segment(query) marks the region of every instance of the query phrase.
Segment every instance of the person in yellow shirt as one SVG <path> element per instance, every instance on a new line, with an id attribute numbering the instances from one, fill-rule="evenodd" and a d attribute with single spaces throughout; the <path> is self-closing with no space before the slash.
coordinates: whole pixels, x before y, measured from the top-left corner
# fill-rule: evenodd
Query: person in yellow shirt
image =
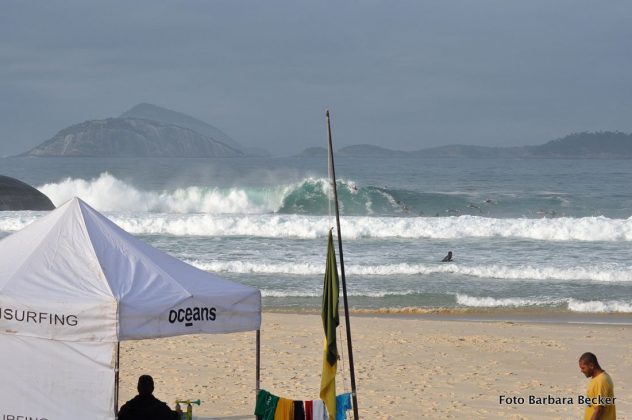
<path id="1" fill-rule="evenodd" d="M 596 357 L 593 353 L 587 352 L 580 356 L 579 361 L 579 367 L 581 371 L 587 378 L 591 378 L 587 388 L 587 393 L 586 397 L 580 397 L 580 403 L 587 404 L 584 420 L 616 420 L 616 413 L 613 381 L 609 375 L 600 366 Z"/>

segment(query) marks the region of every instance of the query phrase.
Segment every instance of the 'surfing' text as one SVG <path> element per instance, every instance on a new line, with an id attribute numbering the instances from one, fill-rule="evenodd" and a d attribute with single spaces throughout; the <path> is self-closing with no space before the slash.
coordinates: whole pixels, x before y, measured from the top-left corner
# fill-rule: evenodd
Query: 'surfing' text
<path id="1" fill-rule="evenodd" d="M 12 321 L 37 324 L 64 325 L 75 327 L 77 325 L 78 319 L 76 315 L 71 315 L 41 312 L 32 311 L 10 308 L 0 308 L 0 320 Z"/>

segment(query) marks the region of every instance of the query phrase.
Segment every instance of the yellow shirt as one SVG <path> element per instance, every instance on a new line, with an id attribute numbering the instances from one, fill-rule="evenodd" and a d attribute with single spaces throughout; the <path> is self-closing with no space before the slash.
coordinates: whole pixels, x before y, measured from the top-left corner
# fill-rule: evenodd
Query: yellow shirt
<path id="1" fill-rule="evenodd" d="M 616 420 L 616 414 L 613 382 L 611 378 L 606 372 L 602 372 L 602 373 L 592 378 L 588 385 L 587 392 L 587 397 L 591 400 L 591 404 L 586 407 L 584 420 L 590 420 L 595 410 L 596 406 L 601 406 L 606 407 L 599 420 Z"/>

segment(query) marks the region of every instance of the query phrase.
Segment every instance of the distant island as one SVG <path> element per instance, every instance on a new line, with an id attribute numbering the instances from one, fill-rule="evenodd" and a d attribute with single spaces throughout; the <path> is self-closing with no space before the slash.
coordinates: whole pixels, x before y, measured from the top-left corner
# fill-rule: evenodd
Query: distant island
<path id="1" fill-rule="evenodd" d="M 493 147 L 462 145 L 452 145 L 423 149 L 415 151 L 399 151 L 366 144 L 343 147 L 336 152 L 337 156 L 365 157 L 380 157 L 384 158 L 393 157 L 424 158 L 452 158 L 456 157 L 467 158 L 556 158 L 579 159 L 632 159 L 632 135 L 619 132 L 603 131 L 605 132 L 585 132 L 573 134 L 535 146 L 509 147 Z M 327 152 L 325 148 L 312 147 L 305 150 L 297 156 L 305 157 L 312 156 L 317 157 Z"/>
<path id="2" fill-rule="evenodd" d="M 117 117 L 87 121 L 65 128 L 49 139 L 19 156 L 36 157 L 223 157 L 270 156 L 266 150 L 244 147 L 220 129 L 188 115 L 142 102 Z M 450 145 L 411 151 L 401 151 L 368 144 L 351 145 L 339 149 L 336 154 L 340 156 L 358 157 L 405 158 L 544 158 L 597 159 L 632 159 L 632 135 L 615 131 L 575 133 L 537 146 L 505 147 L 494 147 L 467 145 Z M 326 155 L 327 151 L 324 147 L 309 147 L 295 157 L 317 157 Z"/>
<path id="3" fill-rule="evenodd" d="M 35 157 L 235 157 L 266 154 L 262 151 L 246 149 L 225 133 L 211 125 L 187 115 L 150 104 L 140 104 L 123 113 L 120 117 L 86 121 L 63 129 L 50 139 L 20 155 Z"/>

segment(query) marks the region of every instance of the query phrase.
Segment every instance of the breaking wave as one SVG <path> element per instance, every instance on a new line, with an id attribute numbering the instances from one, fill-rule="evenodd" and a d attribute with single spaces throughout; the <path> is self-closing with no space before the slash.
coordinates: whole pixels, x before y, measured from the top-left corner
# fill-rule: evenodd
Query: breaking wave
<path id="1" fill-rule="evenodd" d="M 148 212 L 184 214 L 189 213 L 200 213 L 219 214 L 230 213 L 248 214 L 265 213 L 273 211 L 281 205 L 283 189 L 259 189 L 247 190 L 240 188 L 217 188 L 192 186 L 173 190 L 159 191 L 142 191 L 107 173 L 103 173 L 98 178 L 90 180 L 68 178 L 58 183 L 45 184 L 37 188 L 47 195 L 57 207 L 76 196 L 81 198 L 99 211 L 116 212 Z"/>
<path id="2" fill-rule="evenodd" d="M 46 184 L 39 187 L 57 206 L 77 195 L 100 211 L 129 212 L 229 214 L 269 214 L 330 215 L 331 184 L 328 179 L 308 177 L 297 182 L 261 187 L 222 187 L 210 185 L 192 186 L 160 191 L 145 191 L 117 178 L 106 172 L 96 178 L 88 180 L 68 178 L 59 182 Z M 349 180 L 338 180 L 337 187 L 341 214 L 349 216 L 428 216 L 437 217 L 469 215 L 473 216 L 530 217 L 543 217 L 554 218 L 571 214 L 576 216 L 589 215 L 577 205 L 580 199 L 553 192 L 540 192 L 518 195 L 511 193 L 494 193 L 494 199 L 486 198 L 475 192 L 422 192 L 377 185 L 359 185 Z"/>
<path id="3" fill-rule="evenodd" d="M 583 301 L 571 298 L 560 298 L 556 299 L 538 298 L 504 298 L 482 297 L 476 297 L 460 294 L 456 294 L 456 300 L 458 305 L 481 308 L 489 308 L 510 307 L 512 308 L 542 306 L 565 306 L 570 312 L 599 313 L 632 313 L 632 303 L 620 301 Z"/>
<path id="4" fill-rule="evenodd" d="M 632 303 L 619 301 L 609 301 L 605 302 L 597 301 L 582 301 L 574 299 L 568 299 L 568 308 L 570 311 L 577 312 L 604 313 L 614 313 L 612 312 L 628 313 L 632 313 Z"/>
<path id="5" fill-rule="evenodd" d="M 558 306 L 566 301 L 562 299 L 524 298 L 504 298 L 482 297 L 475 297 L 462 294 L 456 294 L 456 304 L 471 307 L 487 308 L 500 307 L 517 307 L 540 306 Z"/>
<path id="6" fill-rule="evenodd" d="M 465 266 L 454 264 L 414 264 L 403 263 L 399 264 L 375 265 L 345 265 L 346 274 L 361 276 L 423 275 L 441 273 L 458 274 L 481 278 L 489 278 L 519 280 L 585 280 L 605 282 L 632 282 L 632 266 L 592 266 L 588 268 L 576 268 L 536 267 L 528 265 L 514 267 L 495 265 Z M 212 262 L 186 261 L 201 269 L 212 272 L 225 272 L 245 274 L 322 275 L 324 269 L 322 263 L 267 263 L 234 261 Z"/>
<path id="7" fill-rule="evenodd" d="M 193 186 L 163 191 L 142 191 L 107 173 L 103 173 L 96 179 L 88 180 L 68 178 L 60 182 L 43 185 L 37 188 L 48 196 L 57 206 L 77 196 L 101 211 L 178 213 L 235 214 L 264 214 L 268 213 L 325 215 L 330 213 L 329 205 L 331 192 L 330 182 L 322 178 L 307 178 L 295 183 L 270 187 L 236 187 L 228 188 Z M 341 180 L 337 184 L 341 211 L 349 215 L 390 214 L 394 212 L 402 211 L 402 207 L 388 190 L 370 186 L 358 188 L 353 182 Z"/>
<path id="8" fill-rule="evenodd" d="M 611 219 L 599 217 L 543 219 L 499 219 L 476 216 L 442 217 L 383 217 L 349 216 L 341 219 L 343 236 L 347 239 L 369 238 L 440 239 L 481 238 L 519 238 L 548 241 L 602 241 L 609 242 L 632 241 L 632 219 Z M 116 211 L 106 215 L 124 229 L 134 234 L 186 236 L 241 236 L 307 239 L 326 236 L 333 220 L 327 216 L 307 216 L 291 214 L 249 214 L 235 215 L 213 214 L 126 213 Z M 13 231 L 21 229 L 44 213 L 30 212 L 7 212 L 0 215 L 0 231 Z"/>
<path id="9" fill-rule="evenodd" d="M 303 290 L 270 290 L 262 289 L 261 292 L 263 297 L 275 297 L 279 298 L 284 297 L 302 297 L 311 298 L 315 297 L 322 298 L 322 288 L 307 291 Z M 404 291 L 392 292 L 378 291 L 352 291 L 348 293 L 348 296 L 359 297 L 382 298 L 390 296 L 403 296 L 419 294 L 419 291 L 409 290 Z"/>
<path id="10" fill-rule="evenodd" d="M 297 183 L 270 187 L 240 187 L 228 188 L 191 186 L 179 189 L 159 191 L 142 191 L 107 173 L 103 173 L 93 180 L 69 179 L 37 187 L 59 205 L 75 196 L 79 196 L 98 210 L 104 212 L 117 224 L 134 234 L 185 236 L 240 236 L 307 239 L 326 236 L 333 219 L 329 215 L 329 181 L 317 178 L 306 178 Z M 632 241 L 632 217 L 625 219 L 615 219 L 602 216 L 539 218 L 499 218 L 480 215 L 454 215 L 443 212 L 440 217 L 413 216 L 407 203 L 432 203 L 436 208 L 469 207 L 478 213 L 478 206 L 467 205 L 469 199 L 465 193 L 421 193 L 370 186 L 358 187 L 351 181 L 340 181 L 338 185 L 342 211 L 342 232 L 346 239 L 371 238 L 402 238 L 406 239 L 517 238 L 548 241 L 588 241 L 623 242 Z M 42 214 L 37 212 L 3 212 L 0 216 L 0 231 L 10 232 L 21 229 Z"/>

